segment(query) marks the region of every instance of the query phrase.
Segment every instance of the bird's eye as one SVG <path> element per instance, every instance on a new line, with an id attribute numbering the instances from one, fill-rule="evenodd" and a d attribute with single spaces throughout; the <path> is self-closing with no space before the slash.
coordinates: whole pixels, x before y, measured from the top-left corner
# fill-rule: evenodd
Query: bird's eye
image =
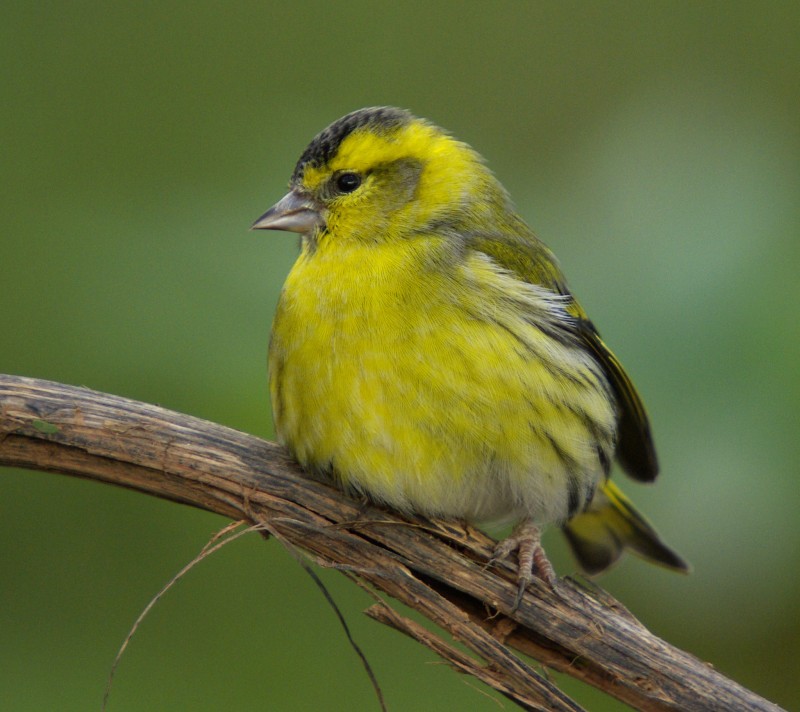
<path id="1" fill-rule="evenodd" d="M 359 174 L 351 172 L 345 172 L 338 175 L 335 180 L 336 189 L 341 193 L 351 193 L 357 189 L 361 184 L 362 180 Z"/>

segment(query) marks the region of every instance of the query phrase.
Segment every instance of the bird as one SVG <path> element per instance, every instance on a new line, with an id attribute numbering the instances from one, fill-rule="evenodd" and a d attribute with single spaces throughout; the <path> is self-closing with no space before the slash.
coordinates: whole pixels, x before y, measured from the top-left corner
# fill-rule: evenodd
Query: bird
<path id="1" fill-rule="evenodd" d="M 690 565 L 666 543 L 609 477 L 614 460 L 634 481 L 652 482 L 659 470 L 649 419 L 634 385 L 568 287 L 556 257 L 519 216 L 507 192 L 477 152 L 431 122 L 400 108 L 381 106 L 355 110 L 332 123 L 309 142 L 293 170 L 287 194 L 255 221 L 251 228 L 299 233 L 300 252 L 284 283 L 273 320 L 268 357 L 271 405 L 277 438 L 310 475 L 403 513 L 465 521 L 482 526 L 514 525 L 511 534 L 497 545 L 492 561 L 517 555 L 517 603 L 535 576 L 554 589 L 558 579 L 541 543 L 541 533 L 549 524 L 561 527 L 580 567 L 590 576 L 609 568 L 628 548 L 651 562 L 685 572 Z"/>

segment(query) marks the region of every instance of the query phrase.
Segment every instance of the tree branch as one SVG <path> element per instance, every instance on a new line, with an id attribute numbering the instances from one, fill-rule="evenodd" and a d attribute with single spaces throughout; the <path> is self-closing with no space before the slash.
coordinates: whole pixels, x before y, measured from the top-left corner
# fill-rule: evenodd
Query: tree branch
<path id="1" fill-rule="evenodd" d="M 512 611 L 517 587 L 511 565 L 486 566 L 495 543 L 483 533 L 461 523 L 409 519 L 376 507 L 365 507 L 325 484 L 309 480 L 279 446 L 222 426 L 155 406 L 81 388 L 35 379 L 0 375 L 0 464 L 49 471 L 111 483 L 227 516 L 263 524 L 280 538 L 311 553 L 323 564 L 336 567 L 424 614 L 472 652 L 470 656 L 380 602 L 368 610 L 370 616 L 401 631 L 429 647 L 458 670 L 472 674 L 526 709 L 572 711 L 581 709 L 510 649 L 521 651 L 549 667 L 581 679 L 640 710 L 760 710 L 781 709 L 721 675 L 705 663 L 653 636 L 617 601 L 598 589 L 587 589 L 569 578 L 561 579 L 556 593 L 534 580 L 516 611 Z"/>

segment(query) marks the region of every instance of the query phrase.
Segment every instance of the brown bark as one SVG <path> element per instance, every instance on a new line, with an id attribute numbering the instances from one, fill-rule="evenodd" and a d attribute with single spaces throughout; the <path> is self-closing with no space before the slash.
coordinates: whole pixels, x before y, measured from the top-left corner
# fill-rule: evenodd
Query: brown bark
<path id="1" fill-rule="evenodd" d="M 368 614 L 425 644 L 458 670 L 473 675 L 528 710 L 576 710 L 581 709 L 512 650 L 522 651 L 548 667 L 572 675 L 641 710 L 777 710 L 781 709 L 720 674 L 707 664 L 655 637 L 610 595 L 564 577 L 554 592 L 537 580 L 530 585 L 517 610 L 513 610 L 516 588 L 511 564 L 486 565 L 495 542 L 481 532 L 460 523 L 409 519 L 376 507 L 361 505 L 333 488 L 307 478 L 279 446 L 229 428 L 154 406 L 76 387 L 22 377 L 0 376 L 0 464 L 49 471 L 107 482 L 265 526 L 280 539 L 313 554 L 319 562 L 336 567 L 422 613 L 472 652 L 471 656 L 380 602 L 368 610 Z"/>

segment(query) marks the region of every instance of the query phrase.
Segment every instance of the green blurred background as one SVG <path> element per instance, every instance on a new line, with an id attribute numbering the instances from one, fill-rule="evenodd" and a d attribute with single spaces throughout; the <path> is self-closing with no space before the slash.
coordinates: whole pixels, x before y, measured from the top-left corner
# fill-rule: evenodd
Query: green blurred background
<path id="1" fill-rule="evenodd" d="M 797 419 L 800 297 L 800 6 L 795 2 L 545 2 L 281 3 L 107 3 L 6 2 L 0 11 L 2 223 L 0 371 L 57 380 L 149 401 L 270 438 L 265 356 L 272 311 L 297 247 L 293 236 L 247 232 L 250 223 L 281 195 L 296 159 L 314 133 L 352 108 L 385 103 L 403 106 L 442 125 L 483 153 L 531 224 L 559 256 L 574 289 L 639 386 L 651 411 L 664 472 L 656 488 L 623 484 L 672 544 L 695 565 L 691 577 L 677 576 L 630 558 L 599 581 L 657 633 L 783 706 L 800 710 L 800 630 Z M 98 710 L 113 656 L 141 608 L 226 522 L 219 517 L 114 488 L 60 476 L 5 470 L 0 475 L 0 709 L 11 710 Z M 127 651 L 116 678 L 109 710 L 377 710 L 369 684 L 330 610 L 311 581 L 278 546 L 252 536 L 239 540 L 196 568 L 156 606 Z M 378 674 L 391 710 L 497 710 L 498 703 L 411 642 L 360 615 L 371 600 L 339 575 L 321 572 Z M 567 690 L 594 711 L 623 707 L 567 681 Z M 575 569 L 556 531 L 547 542 L 561 574 Z"/>

